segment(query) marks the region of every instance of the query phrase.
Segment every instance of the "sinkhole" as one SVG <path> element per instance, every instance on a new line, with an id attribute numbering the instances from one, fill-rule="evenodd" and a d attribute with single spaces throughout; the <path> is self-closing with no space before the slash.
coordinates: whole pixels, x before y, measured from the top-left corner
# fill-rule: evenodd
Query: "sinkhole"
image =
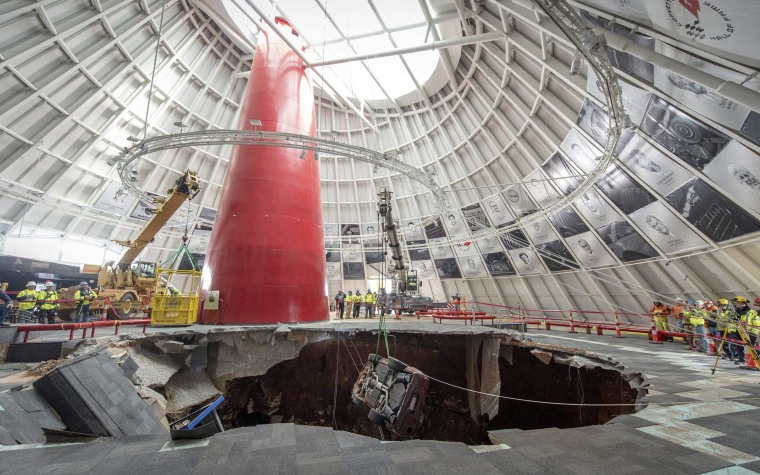
<path id="1" fill-rule="evenodd" d="M 626 374 L 599 355 L 589 355 L 569 348 L 551 347 L 513 340 L 497 335 L 394 333 L 390 341 L 390 355 L 418 369 L 432 378 L 419 430 L 415 438 L 461 442 L 472 445 L 489 444 L 488 431 L 502 429 L 568 428 L 605 423 L 617 415 L 635 412 L 634 404 L 642 394 L 639 375 Z M 384 434 L 367 418 L 368 408 L 353 405 L 351 391 L 361 368 L 371 353 L 386 354 L 384 342 L 379 347 L 376 332 L 357 332 L 350 334 L 335 333 L 335 338 L 306 343 L 295 358 L 274 363 L 265 374 L 228 379 L 224 386 L 225 401 L 218 411 L 226 428 L 285 422 L 323 426 L 377 438 L 390 438 L 387 430 Z M 470 409 L 479 402 L 476 395 L 460 388 L 477 387 L 478 382 L 487 378 L 483 370 L 488 365 L 490 375 L 497 366 L 501 396 L 534 401 L 595 404 L 611 404 L 611 406 L 572 406 L 539 404 L 503 398 L 491 399 L 491 406 L 498 405 L 498 412 L 493 418 L 480 415 Z M 483 344 L 490 338 L 498 339 L 495 345 Z"/>

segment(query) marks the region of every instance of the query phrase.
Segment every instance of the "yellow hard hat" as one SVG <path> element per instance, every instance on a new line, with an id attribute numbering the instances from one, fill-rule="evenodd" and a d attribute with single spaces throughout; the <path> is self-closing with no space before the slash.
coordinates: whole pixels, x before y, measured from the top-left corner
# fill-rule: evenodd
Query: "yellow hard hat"
<path id="1" fill-rule="evenodd" d="M 719 305 L 728 305 L 728 303 L 729 303 L 727 299 L 719 299 L 718 302 Z"/>
<path id="2" fill-rule="evenodd" d="M 740 296 L 736 296 L 733 300 L 736 302 L 743 303 L 748 303 L 748 300 L 744 297 Z"/>

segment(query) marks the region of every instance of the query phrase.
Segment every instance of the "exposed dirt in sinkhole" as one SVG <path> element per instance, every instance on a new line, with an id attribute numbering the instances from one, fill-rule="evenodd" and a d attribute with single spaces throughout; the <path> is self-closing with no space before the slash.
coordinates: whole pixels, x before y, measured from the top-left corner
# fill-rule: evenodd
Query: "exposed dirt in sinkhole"
<path id="1" fill-rule="evenodd" d="M 219 411 L 226 428 L 281 422 L 326 426 L 380 439 L 379 427 L 367 419 L 368 410 L 354 405 L 351 400 L 351 390 L 361 367 L 370 353 L 377 352 L 377 337 L 370 334 L 356 334 L 338 339 L 308 344 L 295 359 L 275 364 L 265 375 L 235 379 L 228 382 L 225 394 L 226 399 Z M 467 392 L 432 381 L 418 439 L 457 441 L 473 445 L 489 443 L 486 430 L 514 428 L 531 429 L 550 427 L 564 428 L 603 423 L 618 414 L 633 412 L 633 407 L 596 408 L 592 407 L 552 406 L 501 400 L 498 415 L 490 422 L 477 422 L 470 417 Z M 499 361 L 503 395 L 528 399 L 564 402 L 609 403 L 634 402 L 637 394 L 617 371 L 599 369 L 579 369 L 555 363 L 545 364 L 530 353 L 531 348 L 513 347 L 511 365 L 503 356 Z M 466 386 L 465 359 L 465 337 L 461 335 L 396 334 L 396 341 L 391 340 L 391 355 L 437 379 L 459 386 Z M 385 355 L 384 344 L 379 354 Z"/>

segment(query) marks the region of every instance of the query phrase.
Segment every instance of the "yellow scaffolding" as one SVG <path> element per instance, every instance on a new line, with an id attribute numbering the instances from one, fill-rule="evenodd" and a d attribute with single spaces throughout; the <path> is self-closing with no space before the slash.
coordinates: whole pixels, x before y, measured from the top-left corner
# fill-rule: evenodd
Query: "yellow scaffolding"
<path id="1" fill-rule="evenodd" d="M 197 270 L 185 270 L 167 269 L 159 267 L 156 274 L 156 288 L 152 298 L 151 311 L 151 325 L 189 325 L 196 322 L 200 295 L 201 272 Z"/>

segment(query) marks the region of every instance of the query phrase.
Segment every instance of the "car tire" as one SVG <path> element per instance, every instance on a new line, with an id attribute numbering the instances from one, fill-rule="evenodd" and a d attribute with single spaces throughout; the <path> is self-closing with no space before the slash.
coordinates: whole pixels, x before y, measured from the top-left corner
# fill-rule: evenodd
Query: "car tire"
<path id="1" fill-rule="evenodd" d="M 389 368 L 397 372 L 401 372 L 405 370 L 407 366 L 407 365 L 400 361 L 394 358 L 390 357 L 388 359 L 388 364 L 387 364 Z"/>
<path id="2" fill-rule="evenodd" d="M 370 409 L 370 410 L 368 414 L 368 419 L 375 424 L 382 426 L 384 426 L 385 425 L 386 419 L 384 415 L 374 409 Z"/>
<path id="3" fill-rule="evenodd" d="M 352 400 L 353 404 L 357 406 L 361 407 L 364 405 L 364 401 L 357 395 L 353 395 Z"/>

